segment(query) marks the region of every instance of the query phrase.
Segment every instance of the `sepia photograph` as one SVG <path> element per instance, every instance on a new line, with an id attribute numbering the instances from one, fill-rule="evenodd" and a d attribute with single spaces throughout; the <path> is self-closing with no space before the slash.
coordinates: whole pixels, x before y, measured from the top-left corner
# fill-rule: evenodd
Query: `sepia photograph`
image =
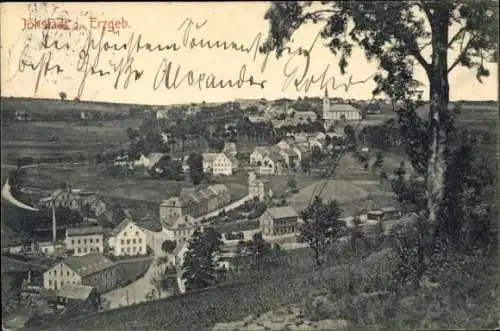
<path id="1" fill-rule="evenodd" d="M 5 2 L 0 4 L 1 236 L 2 331 L 158 330 L 175 331 L 332 330 L 500 330 L 498 175 L 499 171 L 498 46 L 499 9 L 497 0 L 362 1 L 156 2 Z"/>

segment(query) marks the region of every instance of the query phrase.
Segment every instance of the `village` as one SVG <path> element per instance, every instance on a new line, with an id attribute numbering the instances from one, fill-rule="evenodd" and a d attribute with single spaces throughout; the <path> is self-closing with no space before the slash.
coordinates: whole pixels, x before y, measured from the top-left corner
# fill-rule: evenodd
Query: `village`
<path id="1" fill-rule="evenodd" d="M 160 200 L 153 212 L 140 217 L 126 207 L 114 227 L 99 222 L 111 208 L 97 192 L 69 185 L 51 192 L 31 187 L 20 188 L 25 193 L 46 194 L 35 204 L 40 209 L 50 211 L 52 228 L 45 228 L 46 240 L 29 240 L 20 245 L 4 248 L 4 252 L 16 256 L 23 255 L 45 260 L 42 267 L 29 262 L 23 266 L 27 275 L 22 284 L 24 300 L 48 302 L 46 314 L 61 316 L 77 311 L 99 311 L 121 307 L 186 292 L 182 268 L 191 238 L 196 231 L 214 227 L 222 234 L 223 248 L 217 258 L 218 268 L 229 272 L 234 269 L 233 260 L 239 253 L 240 243 L 253 240 L 258 233 L 264 241 L 286 251 L 306 249 L 308 244 L 297 240 L 302 223 L 301 212 L 307 205 L 307 199 L 324 183 L 329 184 L 330 171 L 342 154 L 356 155 L 356 171 L 347 171 L 349 180 L 365 179 L 368 173 L 374 184 L 390 177 L 382 171 L 382 158 L 379 152 L 372 167 L 368 162 L 371 150 L 370 137 L 356 143 L 353 126 L 380 114 L 380 108 L 365 107 L 364 112 L 347 102 L 331 99 L 326 92 L 317 108 L 312 102 L 309 110 L 299 110 L 289 106 L 289 101 L 278 106 L 261 101 L 247 105 L 242 101 L 238 102 L 240 111 L 251 113 L 243 119 L 252 125 L 272 128 L 274 145 L 263 132 L 264 139 L 247 140 L 243 153 L 231 135 L 221 143 L 209 141 L 208 151 L 192 152 L 197 146 L 192 149 L 178 146 L 178 137 L 167 129 L 162 132 L 162 123 L 180 124 L 199 113 L 201 109 L 191 106 L 182 116 L 176 108 L 150 110 L 144 120 L 160 133 L 161 143 L 170 147 L 163 151 L 137 148 L 133 153 L 115 153 L 106 161 L 107 167 L 135 173 L 139 170 L 159 179 L 166 174 L 172 179 L 185 176 L 201 185 L 183 186 L 177 195 Z M 402 214 L 396 203 L 381 202 L 370 209 L 357 208 L 355 212 L 346 210 L 341 219 L 348 227 L 361 226 L 367 234 L 377 228 L 388 233 L 392 225 L 400 222 Z M 58 212 L 61 207 L 85 215 L 82 223 L 61 225 Z M 230 131 L 239 126 L 225 112 L 215 118 L 219 127 Z M 140 133 L 128 129 L 131 140 L 130 151 L 141 143 Z M 342 190 L 326 193 L 325 200 L 345 194 Z M 152 228 L 143 224 L 151 220 L 152 216 L 161 227 Z M 238 193 L 234 194 L 232 178 L 239 178 Z M 82 112 L 79 119 L 86 122 L 93 114 Z M 398 140 L 392 136 L 386 143 L 397 146 Z M 15 120 L 26 120 L 26 114 L 18 113 Z M 355 192 L 345 198 L 345 203 L 357 197 Z M 311 178 L 303 183 L 299 182 L 300 177 Z M 169 278 L 169 286 L 163 283 Z"/>

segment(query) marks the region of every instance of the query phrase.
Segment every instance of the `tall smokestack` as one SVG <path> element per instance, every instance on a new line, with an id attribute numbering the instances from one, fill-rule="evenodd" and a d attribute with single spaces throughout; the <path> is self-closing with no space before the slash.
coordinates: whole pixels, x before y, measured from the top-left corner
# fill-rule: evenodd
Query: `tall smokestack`
<path id="1" fill-rule="evenodd" d="M 56 224 L 55 207 L 55 200 L 53 200 L 52 203 L 52 223 L 53 241 L 54 251 L 55 253 L 56 237 Z"/>

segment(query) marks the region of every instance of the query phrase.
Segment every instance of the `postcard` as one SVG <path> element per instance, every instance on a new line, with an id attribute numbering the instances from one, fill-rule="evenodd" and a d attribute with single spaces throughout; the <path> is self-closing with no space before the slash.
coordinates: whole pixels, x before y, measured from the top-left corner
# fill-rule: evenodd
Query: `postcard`
<path id="1" fill-rule="evenodd" d="M 498 281 L 498 9 L 494 1 L 452 1 L 122 2 L 33 2 L 1 4 L 1 129 L 2 326 L 3 330 L 275 330 L 426 329 L 499 329 Z"/>

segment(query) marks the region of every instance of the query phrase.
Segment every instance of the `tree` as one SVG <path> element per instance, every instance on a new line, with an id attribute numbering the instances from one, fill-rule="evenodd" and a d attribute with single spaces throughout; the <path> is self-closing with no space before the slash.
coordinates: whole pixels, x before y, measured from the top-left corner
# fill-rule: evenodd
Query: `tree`
<path id="1" fill-rule="evenodd" d="M 186 290 L 188 291 L 205 288 L 215 285 L 217 282 L 217 254 L 220 253 L 221 248 L 221 235 L 212 228 L 208 228 L 203 232 L 196 229 L 188 244 L 188 250 L 186 253 L 182 269 L 184 270 L 182 277 L 186 282 Z"/>
<path id="2" fill-rule="evenodd" d="M 373 164 L 372 165 L 372 171 L 376 171 L 378 169 L 382 168 L 383 164 L 383 157 L 382 153 L 378 152 L 376 155 L 376 158 Z"/>
<path id="3" fill-rule="evenodd" d="M 362 246 L 365 241 L 365 237 L 363 231 L 360 218 L 357 216 L 353 218 L 352 223 L 352 227 L 349 228 L 349 233 L 350 237 L 349 238 L 352 254 L 355 256 L 359 256 L 360 252 L 361 254 Z"/>
<path id="4" fill-rule="evenodd" d="M 161 246 L 163 251 L 171 254 L 174 250 L 176 248 L 177 244 L 175 241 L 169 240 L 167 240 L 163 242 Z"/>
<path id="5" fill-rule="evenodd" d="M 264 240 L 261 232 L 253 234 L 252 240 L 247 241 L 244 246 L 244 252 L 251 257 L 252 261 L 251 267 L 255 269 L 260 272 L 263 268 L 265 264 L 268 260 L 271 254 L 272 250 L 270 243 L 269 243 Z"/>
<path id="6" fill-rule="evenodd" d="M 126 216 L 125 212 L 120 204 L 117 203 L 114 207 L 113 216 L 113 221 L 116 223 L 120 223 Z"/>
<path id="7" fill-rule="evenodd" d="M 291 190 L 293 193 L 297 192 L 297 180 L 296 182 L 295 178 L 291 177 L 288 180 L 287 185 Z"/>
<path id="8" fill-rule="evenodd" d="M 324 203 L 320 197 L 316 196 L 312 204 L 301 212 L 301 217 L 304 223 L 302 225 L 299 230 L 298 241 L 307 243 L 314 252 L 315 261 L 318 267 L 324 263 L 325 255 L 330 244 L 342 235 L 345 227 L 345 223 L 339 219 L 341 212 L 336 201 L 329 201 L 328 203 Z"/>
<path id="9" fill-rule="evenodd" d="M 335 54 L 340 53 L 339 66 L 342 74 L 345 74 L 353 46 L 357 45 L 363 49 L 368 59 L 376 58 L 387 75 L 378 74 L 373 78 L 377 84 L 374 94 L 385 93 L 393 101 L 409 101 L 416 96 L 422 83 L 415 80 L 413 76 L 415 61 L 423 68 L 429 83 L 429 98 L 430 102 L 428 116 L 430 123 L 426 131 L 429 142 L 427 156 L 422 159 L 425 163 L 426 195 L 426 213 L 430 224 L 429 234 L 435 242 L 435 235 L 445 195 L 445 175 L 447 171 L 446 155 L 449 148 L 449 130 L 453 123 L 453 117 L 448 109 L 449 97 L 449 86 L 448 75 L 458 66 L 477 69 L 476 78 L 481 82 L 489 73 L 485 66 L 488 61 L 496 62 L 498 57 L 498 32 L 496 28 L 498 20 L 498 9 L 494 1 L 481 0 L 472 2 L 444 0 L 440 1 L 394 1 L 386 2 L 336 1 L 328 2 L 323 8 L 311 9 L 313 2 L 274 2 L 264 17 L 270 21 L 270 35 L 261 49 L 262 53 L 276 50 L 276 57 L 282 56 L 288 42 L 299 27 L 308 23 L 326 23 L 320 36 L 327 40 L 330 50 Z M 449 50 L 458 48 L 458 55 L 448 64 Z M 427 46 L 431 47 L 430 61 L 425 59 L 423 51 Z M 306 75 L 301 79 L 296 79 L 295 84 L 299 86 Z M 454 35 L 451 30 L 452 25 L 458 28 Z"/>
<path id="10" fill-rule="evenodd" d="M 309 173 L 311 166 L 311 162 L 310 158 L 311 157 L 305 156 L 301 159 L 300 164 L 303 171 L 304 172 Z"/>
<path id="11" fill-rule="evenodd" d="M 189 156 L 189 157 L 187 162 L 189 167 L 189 175 L 194 185 L 197 185 L 202 181 L 205 176 L 204 177 L 203 164 L 203 158 L 201 154 L 193 153 Z"/>
<path id="12" fill-rule="evenodd" d="M 346 125 L 344 128 L 344 132 L 347 146 L 348 145 L 355 145 L 356 143 L 355 131 L 353 127 L 350 125 Z"/>
<path id="13" fill-rule="evenodd" d="M 152 274 L 150 278 L 150 284 L 154 287 L 154 291 L 158 298 L 159 299 L 161 298 L 161 294 L 164 289 L 164 279 L 165 277 L 164 266 L 158 266 L 154 272 Z"/>
<path id="14" fill-rule="evenodd" d="M 67 96 L 66 92 L 62 91 L 59 93 L 59 96 L 62 101 L 66 100 Z"/>

